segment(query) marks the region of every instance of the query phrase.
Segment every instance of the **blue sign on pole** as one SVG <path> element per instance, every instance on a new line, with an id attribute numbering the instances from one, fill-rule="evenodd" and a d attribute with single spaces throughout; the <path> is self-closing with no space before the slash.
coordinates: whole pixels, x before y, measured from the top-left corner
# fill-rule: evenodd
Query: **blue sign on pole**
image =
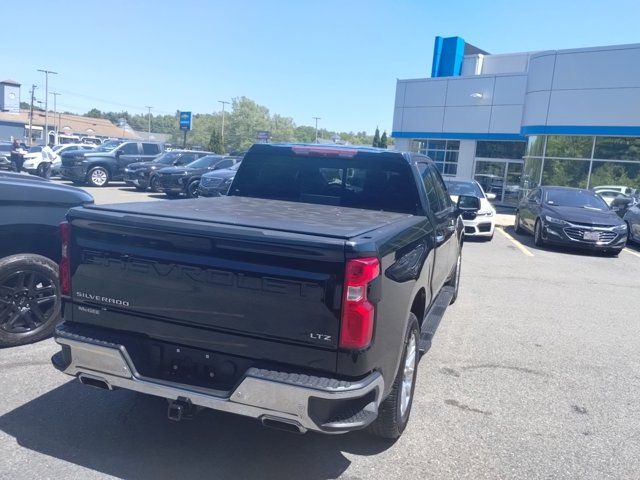
<path id="1" fill-rule="evenodd" d="M 179 113 L 179 126 L 180 130 L 187 131 L 191 130 L 192 124 L 192 117 L 191 112 L 183 111 Z"/>

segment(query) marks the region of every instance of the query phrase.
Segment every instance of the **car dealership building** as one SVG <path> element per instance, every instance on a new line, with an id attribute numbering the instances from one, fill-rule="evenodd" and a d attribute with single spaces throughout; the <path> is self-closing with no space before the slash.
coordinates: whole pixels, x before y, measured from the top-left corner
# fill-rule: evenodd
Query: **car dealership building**
<path id="1" fill-rule="evenodd" d="M 537 185 L 561 185 L 588 188 L 604 185 L 625 185 L 640 189 L 640 44 L 492 55 L 456 37 L 444 38 L 436 37 L 431 78 L 397 80 L 393 126 L 393 135 L 397 149 L 426 153 L 435 161 L 444 176 L 477 179 L 487 191 L 496 193 L 498 203 L 513 205 L 523 193 Z"/>

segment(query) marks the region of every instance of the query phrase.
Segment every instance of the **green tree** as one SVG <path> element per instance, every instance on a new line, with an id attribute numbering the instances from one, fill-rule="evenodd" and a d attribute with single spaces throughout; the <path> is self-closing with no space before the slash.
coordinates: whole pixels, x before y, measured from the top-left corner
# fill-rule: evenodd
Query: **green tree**
<path id="1" fill-rule="evenodd" d="M 99 109 L 95 108 L 93 108 L 85 114 L 84 115 L 84 116 L 92 118 L 104 118 L 102 113 Z"/>
<path id="2" fill-rule="evenodd" d="M 384 131 L 380 139 L 379 146 L 381 148 L 382 148 L 386 149 L 388 146 L 388 140 L 386 131 Z"/>
<path id="3" fill-rule="evenodd" d="M 257 131 L 271 131 L 272 123 L 268 109 L 245 97 L 232 98 L 232 110 L 229 116 L 228 128 L 225 128 L 225 142 L 227 147 L 230 152 L 243 151 L 248 149 L 255 141 Z"/>
<path id="4" fill-rule="evenodd" d="M 226 153 L 223 145 L 221 136 L 217 128 L 213 128 L 208 145 L 208 150 L 215 153 L 220 154 Z"/>
<path id="5" fill-rule="evenodd" d="M 373 148 L 374 147 L 379 147 L 380 145 L 380 134 L 379 129 L 377 126 L 375 132 L 372 143 Z"/>

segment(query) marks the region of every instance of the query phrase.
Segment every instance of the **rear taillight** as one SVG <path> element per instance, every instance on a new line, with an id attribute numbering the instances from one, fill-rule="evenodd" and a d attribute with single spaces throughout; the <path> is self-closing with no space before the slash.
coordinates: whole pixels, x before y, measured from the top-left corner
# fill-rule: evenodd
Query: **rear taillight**
<path id="1" fill-rule="evenodd" d="M 71 278 L 70 253 L 71 225 L 67 222 L 62 222 L 60 225 L 60 234 L 62 247 L 61 258 L 59 265 L 59 272 L 60 292 L 62 296 L 71 296 Z"/>
<path id="2" fill-rule="evenodd" d="M 361 258 L 348 260 L 346 266 L 342 315 L 339 346 L 346 349 L 361 349 L 367 347 L 371 342 L 374 327 L 375 307 L 367 298 L 367 292 L 369 283 L 379 276 L 380 270 L 378 258 L 370 258 Z"/>

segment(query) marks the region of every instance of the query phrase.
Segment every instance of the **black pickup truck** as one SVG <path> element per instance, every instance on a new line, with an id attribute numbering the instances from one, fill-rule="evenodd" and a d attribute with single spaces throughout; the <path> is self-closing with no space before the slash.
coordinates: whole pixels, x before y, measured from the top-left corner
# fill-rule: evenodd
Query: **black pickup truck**
<path id="1" fill-rule="evenodd" d="M 265 425 L 290 431 L 337 433 L 369 427 L 374 434 L 393 439 L 401 434 L 409 418 L 419 356 L 427 350 L 446 307 L 457 298 L 464 227 L 459 213 L 471 214 L 480 207 L 476 198 L 460 196 L 457 205 L 452 204 L 438 170 L 426 156 L 374 149 L 309 145 L 253 145 L 233 180 L 228 197 L 175 201 L 169 209 L 161 202 L 73 208 L 61 230 L 67 241 L 61 271 L 64 301 L 64 322 L 56 331 L 56 340 L 63 348 L 52 359 L 54 366 L 85 384 L 106 389 L 123 388 L 169 399 L 169 418 L 178 420 L 200 406 L 257 418 Z"/>

